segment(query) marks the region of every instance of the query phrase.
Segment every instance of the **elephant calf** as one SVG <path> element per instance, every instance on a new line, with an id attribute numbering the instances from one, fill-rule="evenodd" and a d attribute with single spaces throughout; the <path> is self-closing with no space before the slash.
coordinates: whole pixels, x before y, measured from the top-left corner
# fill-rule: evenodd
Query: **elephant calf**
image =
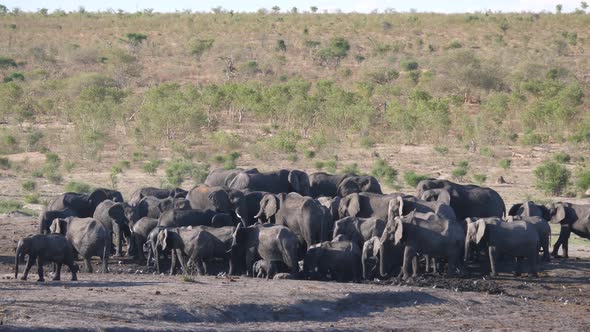
<path id="1" fill-rule="evenodd" d="M 75 258 L 74 251 L 71 244 L 64 236 L 57 234 L 44 235 L 39 234 L 21 239 L 17 244 L 15 260 L 15 279 L 18 279 L 19 265 L 19 258 L 28 255 L 27 261 L 22 280 L 26 280 L 30 269 L 35 261 L 37 261 L 38 267 L 39 282 L 44 282 L 43 267 L 44 262 L 53 262 L 57 264 L 57 268 L 53 280 L 60 280 L 60 276 L 62 264 L 67 265 L 70 269 L 72 276 L 71 281 L 77 280 L 76 274 L 78 270 L 78 266 L 74 262 Z"/>
<path id="2" fill-rule="evenodd" d="M 360 281 L 362 273 L 361 262 L 361 250 L 353 241 L 330 241 L 314 245 L 309 248 L 304 259 L 304 266 L 303 270 L 305 275 L 312 279 L 320 280 L 329 278 L 340 281 Z"/>
<path id="3" fill-rule="evenodd" d="M 278 266 L 279 262 L 271 260 L 259 260 L 254 263 L 253 267 L 254 277 L 258 278 L 262 278 L 271 279 L 276 274 L 278 270 Z"/>
<path id="4" fill-rule="evenodd" d="M 551 229 L 548 222 L 541 217 L 523 216 L 509 216 L 507 219 L 508 222 L 512 222 L 518 220 L 522 220 L 530 224 L 537 231 L 539 238 L 539 247 L 543 249 L 543 260 L 548 262 L 550 259 L 549 249 L 550 241 Z"/>

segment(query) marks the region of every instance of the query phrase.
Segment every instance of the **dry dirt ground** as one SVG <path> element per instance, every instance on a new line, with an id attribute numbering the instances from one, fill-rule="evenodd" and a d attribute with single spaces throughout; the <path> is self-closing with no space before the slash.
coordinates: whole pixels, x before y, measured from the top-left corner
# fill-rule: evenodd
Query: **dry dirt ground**
<path id="1" fill-rule="evenodd" d="M 544 264 L 539 278 L 516 278 L 507 273 L 491 280 L 480 276 L 452 279 L 430 275 L 420 277 L 410 283 L 395 281 L 374 281 L 361 284 L 289 280 L 266 280 L 241 277 L 229 279 L 224 277 L 197 277 L 188 282 L 177 276 L 157 275 L 125 259 L 111 262 L 111 274 L 80 273 L 76 282 L 68 281 L 70 274 L 65 267 L 61 281 L 36 282 L 36 270 L 34 266 L 28 281 L 13 280 L 14 239 L 35 231 L 35 219 L 17 214 L 0 216 L 0 330 L 46 329 L 139 330 L 369 330 L 415 329 L 422 330 L 480 330 L 487 329 L 544 330 L 555 329 L 573 331 L 590 330 L 590 247 L 570 245 L 570 260 L 554 259 L 550 264 Z"/>

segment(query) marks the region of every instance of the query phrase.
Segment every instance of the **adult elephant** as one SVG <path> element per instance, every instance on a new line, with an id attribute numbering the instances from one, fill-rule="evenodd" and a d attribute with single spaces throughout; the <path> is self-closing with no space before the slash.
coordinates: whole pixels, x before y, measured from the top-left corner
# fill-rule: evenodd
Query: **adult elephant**
<path id="1" fill-rule="evenodd" d="M 351 193 L 366 192 L 382 193 L 380 185 L 377 180 L 377 179 L 372 176 L 357 176 L 353 174 L 333 175 L 323 172 L 317 172 L 309 175 L 310 187 L 310 196 L 314 198 L 322 197 L 334 197 L 338 196 L 343 197 Z"/>
<path id="2" fill-rule="evenodd" d="M 184 198 L 175 198 L 169 197 L 162 199 L 152 196 L 147 196 L 142 198 L 139 203 L 135 205 L 137 212 L 137 217 L 140 218 L 146 217 L 158 219 L 162 213 L 172 209 L 191 209 L 189 201 Z M 137 220 L 129 220 L 134 222 Z"/>
<path id="3" fill-rule="evenodd" d="M 259 221 L 255 217 L 260 209 L 260 204 L 264 196 L 270 193 L 263 191 L 252 191 L 244 194 L 245 199 L 246 203 L 247 213 L 246 220 L 247 218 L 247 225 L 245 226 L 249 226 Z"/>
<path id="4" fill-rule="evenodd" d="M 286 227 L 275 225 L 255 225 L 243 228 L 242 224 L 238 224 L 233 235 L 231 249 L 229 250 L 230 256 L 229 274 L 232 275 L 243 272 L 252 275 L 253 263 L 261 259 L 271 261 L 282 261 L 294 275 L 298 272 L 297 250 L 298 242 L 296 235 Z"/>
<path id="5" fill-rule="evenodd" d="M 212 187 L 220 186 L 229 187 L 234 178 L 239 174 L 243 172 L 248 173 L 254 174 L 259 173 L 256 168 L 248 169 L 243 169 L 239 168 L 227 170 L 222 168 L 213 170 L 209 173 L 204 183 L 206 185 Z"/>
<path id="6" fill-rule="evenodd" d="M 56 197 L 49 202 L 46 210 L 49 211 L 62 210 L 69 209 L 75 212 L 76 216 L 81 218 L 92 217 L 97 206 L 102 202 L 108 199 L 108 195 L 105 191 L 98 189 L 89 194 L 85 194 L 70 192 L 64 193 Z"/>
<path id="7" fill-rule="evenodd" d="M 130 225 L 130 220 L 138 220 L 137 215 L 136 217 L 137 210 L 126 203 L 117 203 L 110 200 L 105 200 L 98 205 L 94 213 L 93 218 L 104 224 L 115 237 L 117 244 L 115 248 L 115 256 L 122 256 L 122 246 L 124 237 L 129 239 L 131 235 L 130 229 L 133 225 Z M 130 246 L 127 253 L 132 247 Z"/>
<path id="8" fill-rule="evenodd" d="M 346 281 L 352 281 L 357 282 L 361 280 L 362 273 L 361 250 L 355 242 L 344 240 L 340 241 L 328 241 L 312 246 L 306 253 L 303 266 L 303 271 L 306 276 L 312 279 L 321 280 L 326 279 L 328 275 L 333 279 L 341 282 Z"/>
<path id="9" fill-rule="evenodd" d="M 428 257 L 443 258 L 448 261 L 448 275 L 452 276 L 460 266 L 464 247 L 464 234 L 460 225 L 454 221 L 443 218 L 431 212 L 425 214 L 413 212 L 408 215 L 403 217 L 398 217 L 388 220 L 387 226 L 381 238 L 381 243 L 382 247 L 389 247 L 403 244 L 404 248 L 403 263 L 402 271 L 404 279 L 417 275 L 418 269 L 416 257 L 417 254 L 427 255 Z M 380 259 L 382 267 L 389 258 L 386 253 L 382 251 Z M 410 274 L 410 264 L 412 267 L 412 274 Z"/>
<path id="10" fill-rule="evenodd" d="M 144 187 L 136 190 L 131 196 L 129 200 L 129 204 L 133 206 L 137 205 L 144 197 L 151 196 L 161 199 L 169 198 L 185 198 L 188 192 L 181 188 L 167 189 L 163 189 L 152 187 Z"/>
<path id="11" fill-rule="evenodd" d="M 86 272 L 92 273 L 91 257 L 96 256 L 100 257 L 102 261 L 102 273 L 108 273 L 108 255 L 111 245 L 111 238 L 109 230 L 100 222 L 92 218 L 81 218 L 72 217 L 65 219 L 55 219 L 51 227 L 52 233 L 65 235 L 67 239 L 72 245 L 76 252 L 84 258 Z"/>
<path id="12" fill-rule="evenodd" d="M 484 218 L 474 221 L 468 218 L 467 227 L 467 233 L 465 237 L 465 260 L 467 260 L 473 243 L 478 244 L 483 243 L 487 245 L 491 270 L 490 276 L 496 276 L 496 260 L 499 255 L 504 255 L 516 257 L 519 261 L 515 275 L 520 275 L 520 263 L 522 263 L 522 258 L 527 258 L 530 265 L 530 271 L 529 276 L 537 277 L 537 256 L 539 240 L 538 232 L 533 226 L 522 220 L 507 222 L 495 217 L 493 218 Z"/>
<path id="13" fill-rule="evenodd" d="M 245 191 L 243 192 L 254 191 L 264 191 L 275 194 L 284 193 L 295 192 L 305 196 L 309 194 L 310 185 L 308 176 L 305 172 L 297 170 L 292 170 L 280 169 L 282 170 L 264 173 L 254 173 L 242 172 L 238 174 L 230 184 L 230 188 Z"/>
<path id="14" fill-rule="evenodd" d="M 224 226 L 234 226 L 233 218 L 227 214 L 218 212 L 211 210 L 198 210 L 192 209 L 188 210 L 182 209 L 172 209 L 163 213 L 160 217 L 158 222 L 158 226 L 165 227 L 201 226 L 223 227 Z"/>
<path id="15" fill-rule="evenodd" d="M 552 256 L 558 257 L 558 251 L 560 246 L 563 245 L 564 258 L 568 258 L 568 241 L 572 232 L 577 235 L 590 240 L 590 205 L 584 204 L 575 204 L 563 202 L 557 202 L 546 206 L 548 214 L 548 220 L 552 223 L 559 223 L 561 226 L 559 237 L 553 248 Z"/>
<path id="16" fill-rule="evenodd" d="M 121 203 L 124 202 L 123 196 L 121 192 L 120 191 L 104 188 L 98 188 L 94 190 L 96 191 L 101 191 L 106 195 L 107 199 L 112 200 L 112 201 Z"/>
<path id="17" fill-rule="evenodd" d="M 131 229 L 131 234 L 130 247 L 135 247 L 134 256 L 134 260 L 139 261 L 144 261 L 145 257 L 143 250 L 144 243 L 148 242 L 148 236 L 152 230 L 156 227 L 158 223 L 158 219 L 146 217 L 144 217 L 135 222 Z"/>
<path id="18" fill-rule="evenodd" d="M 235 224 L 242 222 L 244 226 L 249 225 L 247 204 L 245 196 L 240 190 L 232 189 L 225 187 L 212 187 L 205 185 L 201 185 L 195 187 L 189 191 L 187 198 L 192 209 L 213 210 L 217 212 L 230 214 L 234 218 Z"/>
<path id="19" fill-rule="evenodd" d="M 449 204 L 453 209 L 458 219 L 464 219 L 470 217 L 480 218 L 491 217 L 497 217 L 501 218 L 505 216 L 506 208 L 503 200 L 499 194 L 494 190 L 490 188 L 473 185 L 462 185 L 446 180 L 439 180 L 430 179 L 420 181 L 417 186 L 417 197 L 431 201 L 431 193 L 436 193 L 439 195 L 443 192 L 436 189 L 441 189 L 447 192 L 450 196 L 450 200 Z M 432 192 L 428 192 L 433 189 L 438 191 Z"/>
<path id="20" fill-rule="evenodd" d="M 384 195 L 372 193 L 354 193 L 342 198 L 339 205 L 339 213 L 340 219 L 349 216 L 367 218 L 373 217 L 384 220 L 387 220 L 389 203 L 392 199 L 395 199 L 403 194 L 398 193 Z"/>
<path id="21" fill-rule="evenodd" d="M 343 235 L 345 240 L 348 240 L 356 243 L 359 248 L 362 248 L 365 242 L 375 236 L 381 237 L 386 225 L 386 221 L 378 218 L 373 218 L 346 217 L 335 222 L 333 234 L 333 239 L 340 235 Z"/>
<path id="22" fill-rule="evenodd" d="M 326 222 L 326 217 L 321 205 L 315 200 L 310 197 L 300 195 L 296 193 L 268 194 L 264 196 L 260 204 L 260 209 L 258 213 L 255 217 L 278 225 L 286 226 L 297 236 L 300 245 L 302 249 L 307 249 L 312 245 L 321 242 L 329 237 L 329 226 Z"/>

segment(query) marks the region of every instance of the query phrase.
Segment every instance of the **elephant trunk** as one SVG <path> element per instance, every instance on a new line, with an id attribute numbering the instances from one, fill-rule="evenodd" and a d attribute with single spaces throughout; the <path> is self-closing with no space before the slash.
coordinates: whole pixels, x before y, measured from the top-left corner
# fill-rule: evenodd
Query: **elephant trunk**
<path id="1" fill-rule="evenodd" d="M 23 240 L 19 241 L 16 249 L 15 260 L 15 279 L 19 278 L 18 277 L 19 267 L 19 258 L 22 254 L 22 245 L 23 245 L 22 241 Z"/>
<path id="2" fill-rule="evenodd" d="M 390 242 L 386 240 L 381 243 L 381 246 L 379 254 L 379 272 L 381 276 L 382 277 L 386 277 L 388 274 L 387 268 L 385 266 L 388 258 L 388 248 L 390 244 Z"/>
<path id="3" fill-rule="evenodd" d="M 467 262 L 470 258 L 470 243 L 469 239 L 466 239 L 465 243 L 464 256 L 464 261 Z"/>
<path id="4" fill-rule="evenodd" d="M 161 273 L 160 269 L 159 258 L 160 253 L 158 249 L 157 241 L 154 241 L 152 238 L 151 244 L 154 257 L 153 258 L 155 262 L 156 268 L 157 273 Z"/>

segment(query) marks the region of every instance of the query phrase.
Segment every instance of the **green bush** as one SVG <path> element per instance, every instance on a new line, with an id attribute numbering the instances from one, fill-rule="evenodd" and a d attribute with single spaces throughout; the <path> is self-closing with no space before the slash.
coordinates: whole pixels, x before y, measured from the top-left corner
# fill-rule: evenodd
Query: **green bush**
<path id="1" fill-rule="evenodd" d="M 463 46 L 460 42 L 455 40 L 456 41 L 452 41 L 447 47 L 447 49 L 458 49 L 463 47 Z"/>
<path id="2" fill-rule="evenodd" d="M 0 157 L 0 168 L 6 170 L 11 168 L 11 163 L 9 159 L 5 157 Z"/>
<path id="3" fill-rule="evenodd" d="M 425 175 L 418 174 L 414 171 L 406 171 L 403 176 L 404 178 L 405 183 L 411 187 L 416 187 L 419 182 L 423 180 L 429 179 L 429 176 Z"/>
<path id="4" fill-rule="evenodd" d="M 189 51 L 191 55 L 195 57 L 197 61 L 199 61 L 204 53 L 210 49 L 211 49 L 214 43 L 214 39 L 192 39 L 189 43 Z"/>
<path id="5" fill-rule="evenodd" d="M 28 191 L 30 192 L 35 190 L 37 187 L 37 185 L 35 181 L 31 180 L 27 180 L 23 182 L 22 185 L 23 190 Z"/>
<path id="6" fill-rule="evenodd" d="M 69 173 L 75 168 L 76 164 L 75 162 L 69 160 L 65 160 L 67 161 L 64 161 L 63 166 L 64 170 Z"/>
<path id="7" fill-rule="evenodd" d="M 480 185 L 481 185 L 487 180 L 487 176 L 484 174 L 473 174 L 473 180 Z"/>
<path id="8" fill-rule="evenodd" d="M 547 194 L 556 195 L 562 194 L 568 186 L 571 173 L 565 166 L 553 161 L 546 161 L 534 170 L 534 174 L 536 178 L 536 187 Z"/>
<path id="9" fill-rule="evenodd" d="M 324 165 L 326 172 L 333 174 L 335 174 L 337 170 L 337 160 L 335 159 L 331 159 L 324 162 Z"/>
<path id="10" fill-rule="evenodd" d="M 157 171 L 157 170 L 162 163 L 162 161 L 158 159 L 154 159 L 147 162 L 143 165 L 142 166 L 142 170 L 148 174 L 150 175 L 154 175 Z"/>
<path id="11" fill-rule="evenodd" d="M 147 154 L 143 152 L 135 151 L 134 153 L 133 151 L 133 156 L 132 158 L 133 162 L 138 162 L 144 160 L 147 158 Z"/>
<path id="12" fill-rule="evenodd" d="M 231 153 L 224 157 L 223 167 L 227 170 L 234 169 L 237 167 L 237 163 L 236 162 L 239 157 L 240 159 L 241 154 L 239 152 L 235 152 L 235 151 Z"/>
<path id="13" fill-rule="evenodd" d="M 313 150 L 305 150 L 304 152 L 304 156 L 308 159 L 312 159 L 316 156 L 316 152 Z"/>
<path id="14" fill-rule="evenodd" d="M 447 155 L 449 151 L 448 147 L 439 145 L 440 146 L 435 146 L 434 149 L 436 152 L 443 156 Z"/>
<path id="15" fill-rule="evenodd" d="M 578 191 L 578 192 L 585 193 L 590 187 L 590 170 L 586 169 L 577 172 L 576 177 L 576 187 Z"/>
<path id="16" fill-rule="evenodd" d="M 368 136 L 362 136 L 360 140 L 360 146 L 368 149 L 374 147 L 375 143 L 375 141 L 372 137 Z"/>
<path id="17" fill-rule="evenodd" d="M 88 194 L 92 192 L 93 190 L 92 186 L 86 183 L 78 181 L 69 181 L 64 188 L 64 191 L 69 192 L 84 193 Z"/>
<path id="18" fill-rule="evenodd" d="M 553 159 L 557 162 L 562 164 L 569 163 L 571 160 L 571 156 L 568 154 L 564 152 L 559 152 L 553 155 Z"/>
<path id="19" fill-rule="evenodd" d="M 192 174 L 193 166 L 191 163 L 185 160 L 173 160 L 168 163 L 165 170 L 166 178 L 167 182 L 170 186 L 177 187 L 181 185 L 184 180 Z"/>
<path id="20" fill-rule="evenodd" d="M 228 133 L 223 131 L 218 131 L 212 134 L 212 139 L 215 144 L 223 149 L 228 150 L 238 149 L 241 145 L 241 140 L 239 136 L 235 134 Z"/>
<path id="21" fill-rule="evenodd" d="M 61 161 L 61 160 L 58 154 L 50 152 L 45 155 L 46 157 L 46 163 L 57 164 L 59 165 Z"/>
<path id="22" fill-rule="evenodd" d="M 314 166 L 316 169 L 321 170 L 325 167 L 325 165 L 324 161 L 318 161 L 320 160 L 316 161 L 315 160 Z"/>
<path id="23" fill-rule="evenodd" d="M 467 174 L 468 170 L 469 163 L 467 161 L 463 160 L 459 162 L 457 167 L 456 168 L 452 170 L 452 176 L 456 179 L 460 181 L 462 181 L 464 176 Z"/>
<path id="24" fill-rule="evenodd" d="M 206 179 L 209 173 L 209 165 L 203 164 L 195 164 L 197 165 L 193 165 L 191 172 L 191 177 L 195 182 L 195 184 L 202 184 Z"/>
<path id="25" fill-rule="evenodd" d="M 296 152 L 297 143 L 300 139 L 299 135 L 292 131 L 280 131 L 275 135 L 267 140 L 266 144 L 267 143 L 270 148 L 276 151 L 286 153 L 292 153 Z"/>
<path id="26" fill-rule="evenodd" d="M 482 147 L 480 150 L 480 155 L 492 158 L 493 157 L 495 156 L 494 151 L 491 147 L 489 147 L 485 146 L 487 147 Z"/>
<path id="27" fill-rule="evenodd" d="M 0 213 L 8 213 L 20 210 L 23 206 L 22 203 L 16 201 L 10 200 L 0 200 Z"/>
<path id="28" fill-rule="evenodd" d="M 412 71 L 417 70 L 419 66 L 417 62 L 415 60 L 407 59 L 406 60 L 402 60 L 400 64 L 401 69 L 405 71 Z"/>
<path id="29" fill-rule="evenodd" d="M 351 174 L 360 175 L 361 173 L 357 163 L 353 163 L 351 164 L 345 165 L 341 172 L 343 174 Z"/>
<path id="30" fill-rule="evenodd" d="M 394 186 L 395 185 L 398 173 L 393 167 L 388 164 L 386 160 L 380 158 L 375 161 L 371 170 L 371 174 L 381 181 L 390 186 Z"/>
<path id="31" fill-rule="evenodd" d="M 24 202 L 30 204 L 39 204 L 40 202 L 40 195 L 37 193 L 28 193 L 30 194 L 25 195 L 23 199 Z"/>
<path id="32" fill-rule="evenodd" d="M 505 170 L 509 169 L 511 166 L 511 160 L 509 159 L 501 159 L 499 162 L 499 166 Z"/>

